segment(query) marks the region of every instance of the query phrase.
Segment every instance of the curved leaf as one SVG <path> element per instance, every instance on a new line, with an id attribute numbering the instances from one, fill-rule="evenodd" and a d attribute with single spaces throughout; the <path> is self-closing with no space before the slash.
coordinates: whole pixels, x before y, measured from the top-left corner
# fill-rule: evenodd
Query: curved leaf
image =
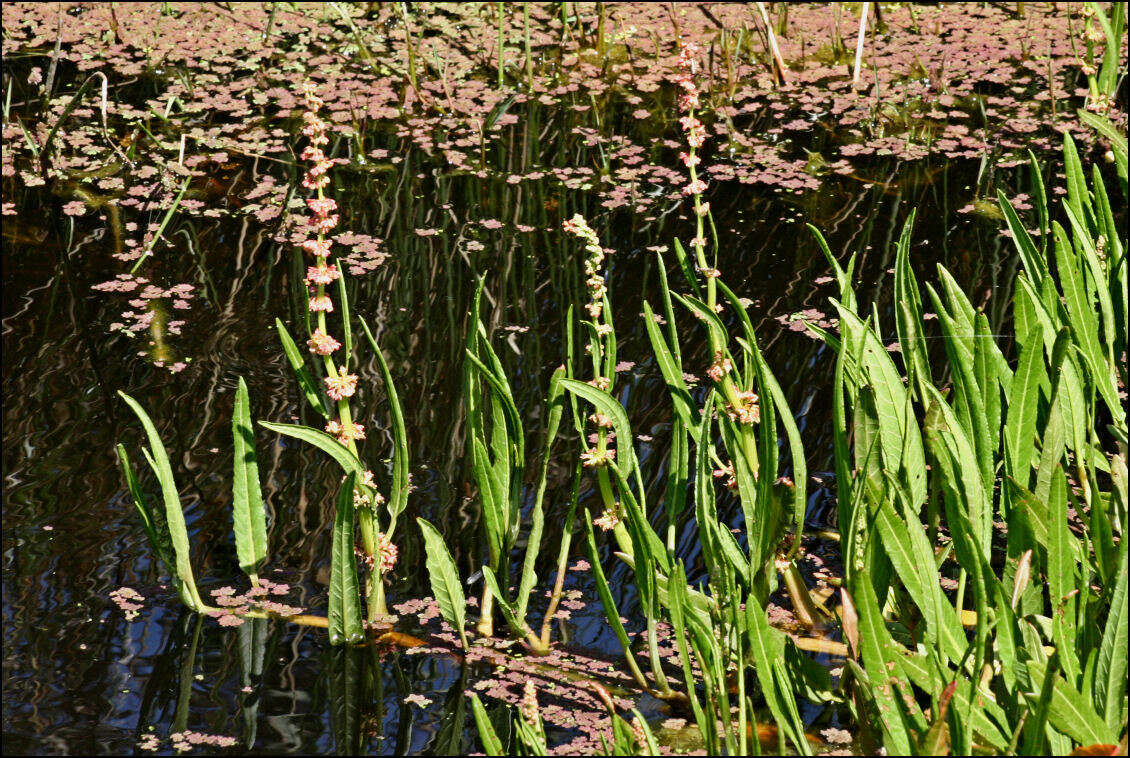
<path id="1" fill-rule="evenodd" d="M 288 330 L 280 319 L 276 318 L 276 328 L 286 356 L 311 407 L 328 420 L 330 416 L 326 408 L 316 385 L 305 368 L 305 362 Z"/>
<path id="2" fill-rule="evenodd" d="M 403 413 L 398 394 L 386 361 L 365 320 L 357 317 L 375 354 L 381 371 L 389 406 L 394 446 L 393 467 L 390 497 L 388 507 L 393 519 L 404 510 L 407 503 L 409 488 L 409 457 L 406 428 Z"/>
<path id="3" fill-rule="evenodd" d="M 358 458 L 333 437 L 326 433 L 303 425 L 259 421 L 260 425 L 272 431 L 304 441 L 324 451 L 340 464 L 346 473 L 354 473 L 360 478 L 364 471 L 364 466 Z"/>
<path id="4" fill-rule="evenodd" d="M 232 427 L 234 444 L 233 453 L 233 529 L 240 568 L 256 583 L 258 569 L 267 558 L 267 543 L 265 511 L 260 486 L 253 430 L 250 417 L 248 391 L 244 379 L 240 376 L 233 411 Z"/>
<path id="5" fill-rule="evenodd" d="M 455 564 L 440 532 L 430 523 L 422 518 L 416 518 L 425 542 L 425 561 L 432 590 L 443 618 L 456 629 L 460 637 L 464 650 L 468 650 L 468 644 L 464 629 L 466 600 Z"/>
<path id="6" fill-rule="evenodd" d="M 178 491 L 167 452 L 153 423 L 140 404 L 124 392 L 118 392 L 138 417 L 144 429 L 150 448 L 144 451 L 159 481 L 165 505 L 166 522 L 175 556 L 176 574 L 182 583 L 181 594 L 182 599 L 193 611 L 202 612 L 207 608 L 200 596 L 195 584 L 191 561 L 188 532 Z"/>

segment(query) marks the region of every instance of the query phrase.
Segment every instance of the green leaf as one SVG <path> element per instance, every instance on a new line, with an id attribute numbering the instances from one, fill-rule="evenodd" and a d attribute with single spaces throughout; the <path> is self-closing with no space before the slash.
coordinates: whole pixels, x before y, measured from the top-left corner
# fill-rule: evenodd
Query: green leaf
<path id="1" fill-rule="evenodd" d="M 353 358 L 352 323 L 343 267 L 339 264 L 338 268 L 340 273 L 337 282 L 343 326 L 343 344 L 344 366 L 348 367 Z"/>
<path id="2" fill-rule="evenodd" d="M 784 698 L 793 696 L 792 692 L 779 687 L 774 664 L 783 661 L 785 653 L 785 638 L 783 633 L 770 627 L 765 611 L 752 594 L 746 600 L 745 612 L 747 637 L 754 664 L 754 668 L 764 697 L 779 728 L 783 728 L 795 748 L 801 755 L 811 755 L 811 750 L 804 732 L 804 723 L 794 716 L 796 709 L 789 707 Z"/>
<path id="3" fill-rule="evenodd" d="M 1016 213 L 1007 196 L 1002 190 L 998 189 L 998 203 L 1003 213 L 1015 246 L 1020 255 L 1024 268 L 1036 282 L 1041 282 L 1049 273 L 1046 261 L 1037 249 L 1029 233 Z"/>
<path id="4" fill-rule="evenodd" d="M 1017 368 L 1013 376 L 1008 396 L 1009 401 L 1005 421 L 1005 443 L 1006 459 L 1010 475 L 1023 485 L 1028 486 L 1031 467 L 1036 458 L 1036 427 L 1040 396 L 1051 392 L 1044 361 L 1044 353 L 1040 326 L 1033 325 L 1023 343 Z"/>
<path id="5" fill-rule="evenodd" d="M 248 390 L 244 381 L 240 376 L 233 411 L 232 427 L 234 444 L 233 451 L 233 531 L 235 538 L 237 554 L 241 569 L 256 583 L 258 570 L 267 557 L 266 515 L 260 487 L 254 437 L 249 408 Z"/>
<path id="6" fill-rule="evenodd" d="M 839 300 L 850 310 L 854 313 L 857 306 L 854 293 L 851 286 L 851 282 L 855 261 L 855 255 L 850 259 L 846 270 L 842 267 L 833 255 L 822 233 L 813 224 L 806 224 L 835 274 L 839 290 Z"/>
<path id="7" fill-rule="evenodd" d="M 1115 731 L 1111 730 L 1079 692 L 1074 689 L 1060 676 L 1053 673 L 1053 687 L 1049 705 L 1048 718 L 1051 725 L 1081 745 L 1102 744 L 1112 744 L 1117 742 Z M 1045 664 L 1031 659 L 1027 665 L 1032 682 L 1045 682 Z M 1125 687 L 1124 679 L 1121 687 Z"/>
<path id="8" fill-rule="evenodd" d="M 859 358 L 855 360 L 849 351 L 845 363 L 845 370 L 857 375 L 857 389 L 867 385 L 874 400 L 873 410 L 880 442 L 878 450 L 885 469 L 898 473 L 913 502 L 920 503 L 926 500 L 925 461 L 921 435 L 908 398 L 908 393 L 893 361 L 876 333 L 841 303 L 832 300 L 839 314 L 844 343 L 858 346 Z M 857 439 L 856 452 L 867 448 Z M 861 420 L 858 407 L 856 417 L 857 425 Z"/>
<path id="9" fill-rule="evenodd" d="M 360 460 L 344 446 L 333 437 L 321 431 L 302 425 L 258 421 L 260 425 L 272 431 L 304 441 L 320 449 L 330 455 L 343 468 L 344 472 L 356 474 L 359 478 L 363 475 L 364 467 Z"/>
<path id="10" fill-rule="evenodd" d="M 1063 143 L 1064 166 L 1065 170 L 1067 195 L 1064 201 L 1064 209 L 1072 212 L 1080 220 L 1088 223 L 1087 229 L 1091 228 L 1090 223 L 1093 219 L 1093 215 L 1090 198 L 1080 158 L 1070 133 L 1065 131 Z"/>
<path id="11" fill-rule="evenodd" d="M 125 448 L 122 444 L 117 444 L 116 449 L 131 497 L 141 517 L 143 526 L 151 545 L 165 569 L 173 579 L 179 594 L 181 583 L 176 571 L 176 564 L 174 559 L 167 528 L 164 522 L 151 507 L 140 486 Z"/>
<path id="12" fill-rule="evenodd" d="M 483 566 L 482 570 L 485 583 L 496 600 L 505 620 L 517 638 L 521 639 L 526 636 L 528 626 L 523 619 L 518 617 L 516 609 L 503 593 L 493 569 L 489 566 Z"/>
<path id="13" fill-rule="evenodd" d="M 803 531 L 807 505 L 807 470 L 800 433 L 783 391 L 757 346 L 753 345 L 754 355 L 762 387 L 768 390 L 777 409 L 781 423 L 785 430 L 788 441 L 792 468 L 792 477 L 794 484 L 792 488 L 792 509 L 795 534 L 800 535 Z M 801 544 L 801 540 L 795 539 L 787 557 L 791 560 L 795 556 Z"/>
<path id="14" fill-rule="evenodd" d="M 955 612 L 942 595 L 939 576 L 934 561 L 934 554 L 924 529 L 917 519 L 912 519 L 914 508 L 907 502 L 905 493 L 889 472 L 885 472 L 891 490 L 897 493 L 907 517 L 906 521 L 896 512 L 889 498 L 880 498 L 874 517 L 874 525 L 890 560 L 909 597 L 920 609 L 926 622 L 925 639 L 932 647 L 941 643 L 941 651 L 951 659 L 959 659 L 965 644 L 964 636 Z"/>
<path id="15" fill-rule="evenodd" d="M 1095 704 L 1112 733 L 1117 733 L 1125 722 L 1124 707 L 1126 699 L 1128 633 L 1127 612 L 1128 577 L 1127 540 L 1124 533 L 1119 546 L 1119 559 L 1115 586 L 1110 599 L 1110 604 L 1098 656 L 1096 670 Z"/>
<path id="16" fill-rule="evenodd" d="M 681 363 L 669 347 L 656 322 L 649 303 L 645 300 L 643 304 L 644 312 L 643 318 L 652 349 L 667 387 L 676 413 L 684 427 L 690 428 L 697 424 L 697 410 L 689 393 L 684 377 Z"/>
<path id="17" fill-rule="evenodd" d="M 1104 136 L 1111 143 L 1117 172 L 1122 188 L 1124 199 L 1127 193 L 1128 171 L 1128 142 L 1125 134 L 1108 119 L 1090 112 L 1084 109 L 1078 109 L 1077 114 L 1081 121 L 1087 124 Z"/>
<path id="18" fill-rule="evenodd" d="M 597 550 L 591 519 L 585 518 L 587 543 L 591 565 L 591 569 L 606 618 L 620 644 L 630 671 L 638 684 L 645 690 L 649 689 L 637 662 L 625 629 L 620 619 L 620 615 L 616 606 L 600 562 L 600 556 Z"/>
<path id="19" fill-rule="evenodd" d="M 516 615 L 520 619 L 525 619 L 529 598 L 536 580 L 536 559 L 539 552 L 544 525 L 544 509 L 543 505 L 553 441 L 556 439 L 564 409 L 564 393 L 560 383 L 565 374 L 564 367 L 559 367 L 551 378 L 546 403 L 548 411 L 537 491 L 531 517 L 531 527 L 529 532 L 517 599 Z"/>
<path id="20" fill-rule="evenodd" d="M 496 732 L 482 703 L 476 693 L 471 692 L 470 696 L 475 723 L 485 752 L 488 756 L 501 756 L 505 755 L 502 744 Z"/>
<path id="21" fill-rule="evenodd" d="M 461 582 L 454 561 L 440 532 L 430 523 L 422 518 L 416 518 L 425 541 L 425 562 L 433 594 L 443 617 L 459 634 L 464 650 L 469 648 L 465 632 L 465 618 L 466 602 Z"/>
<path id="22" fill-rule="evenodd" d="M 406 507 L 409 490 L 409 454 L 405 421 L 398 394 L 384 355 L 364 319 L 357 317 L 377 359 L 385 387 L 389 407 L 394 447 L 392 480 L 388 510 L 394 520 Z M 389 532 L 393 531 L 390 525 Z"/>
<path id="23" fill-rule="evenodd" d="M 673 244 L 674 251 L 685 280 L 695 296 L 701 299 L 702 295 L 697 276 L 695 274 L 694 269 L 685 250 L 678 239 L 674 239 Z"/>
<path id="24" fill-rule="evenodd" d="M 171 544 L 175 554 L 176 574 L 181 582 L 181 599 L 190 608 L 198 613 L 208 609 L 200 596 L 195 583 L 191 562 L 188 532 L 182 509 L 179 492 L 175 482 L 169 457 L 156 429 L 147 413 L 133 398 L 119 390 L 119 394 L 135 413 L 143 426 L 149 445 L 149 450 L 143 449 L 159 481 L 165 506 L 165 516 Z"/>
<path id="25" fill-rule="evenodd" d="M 596 388 L 589 384 L 572 379 L 565 378 L 560 380 L 563 388 L 581 397 L 591 403 L 597 411 L 611 419 L 616 436 L 616 457 L 614 465 L 626 480 L 634 470 L 634 457 L 633 438 L 629 421 L 623 407 L 605 391 Z"/>
<path id="26" fill-rule="evenodd" d="M 726 350 L 725 346 L 728 342 L 727 332 L 724 325 L 715 312 L 704 302 L 697 298 L 684 296 L 674 293 L 674 297 L 704 323 L 710 333 L 712 342 L 717 345 L 723 346 L 722 350 Z"/>
<path id="27" fill-rule="evenodd" d="M 901 715 L 900 704 L 896 701 L 899 697 L 891 682 L 904 679 L 897 648 L 884 624 L 868 572 L 862 571 L 855 575 L 853 598 L 859 619 L 859 635 L 861 655 L 868 678 L 868 694 L 874 700 L 881 716 L 879 724 L 884 735 L 884 744 L 890 755 L 910 755 L 911 739 Z"/>
<path id="28" fill-rule="evenodd" d="M 290 334 L 281 320 L 277 318 L 275 324 L 287 358 L 311 407 L 325 418 L 329 419 L 330 415 L 323 402 L 319 390 L 305 368 L 305 362 Z"/>
<path id="29" fill-rule="evenodd" d="M 335 645 L 360 643 L 364 638 L 356 560 L 354 553 L 355 535 L 353 495 L 356 478 L 352 471 L 343 480 L 337 499 L 332 537 L 331 564 L 331 575 L 329 587 L 328 628 L 330 643 Z"/>

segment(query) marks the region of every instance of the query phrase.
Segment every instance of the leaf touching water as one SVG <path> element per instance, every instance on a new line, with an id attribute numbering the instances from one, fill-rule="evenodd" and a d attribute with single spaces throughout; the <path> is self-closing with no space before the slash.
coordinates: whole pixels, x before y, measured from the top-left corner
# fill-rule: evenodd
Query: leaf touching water
<path id="1" fill-rule="evenodd" d="M 167 452 L 151 419 L 138 402 L 120 390 L 119 394 L 139 418 L 149 443 L 149 449 L 142 449 L 159 481 L 165 506 L 165 517 L 171 544 L 175 555 L 176 573 L 182 584 L 181 596 L 186 605 L 197 612 L 204 612 L 207 607 L 202 600 L 196 587 L 191 561 L 188 531 L 183 512 L 179 492 L 174 479 L 171 465 Z"/>
<path id="2" fill-rule="evenodd" d="M 266 519 L 258 472 L 254 435 L 249 408 L 248 390 L 241 376 L 238 383 L 233 413 L 232 426 L 234 446 L 233 451 L 233 529 L 236 545 L 237 554 L 241 569 L 250 576 L 254 585 L 257 581 L 257 573 L 267 556 Z"/>
<path id="3" fill-rule="evenodd" d="M 355 534 L 355 510 L 353 500 L 355 475 L 351 473 L 344 478 L 337 500 L 332 536 L 331 575 L 329 590 L 328 626 L 330 642 L 335 645 L 359 643 L 364 637 L 357 571 L 357 562 L 354 554 Z"/>
<path id="4" fill-rule="evenodd" d="M 465 634 L 465 615 L 466 601 L 458 573 L 453 559 L 440 532 L 430 523 L 422 518 L 416 518 L 424 538 L 426 556 L 425 561 L 432 590 L 444 620 L 457 630 L 464 649 L 468 649 L 468 643 Z"/>

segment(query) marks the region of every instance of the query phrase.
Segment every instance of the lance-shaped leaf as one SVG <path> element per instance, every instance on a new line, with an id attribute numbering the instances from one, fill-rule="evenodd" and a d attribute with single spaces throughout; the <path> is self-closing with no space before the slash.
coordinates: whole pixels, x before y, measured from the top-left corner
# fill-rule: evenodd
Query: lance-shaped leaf
<path id="1" fill-rule="evenodd" d="M 591 565 L 591 569 L 606 617 L 622 648 L 630 671 L 637 683 L 644 689 L 648 689 L 647 683 L 640 669 L 625 629 L 620 619 L 620 615 L 612 595 L 600 562 L 600 557 L 595 541 L 591 520 L 586 517 L 586 544 L 588 548 Z"/>
<path id="2" fill-rule="evenodd" d="M 644 314 L 644 321 L 652 348 L 670 395 L 675 411 L 685 428 L 691 428 L 697 424 L 698 411 L 689 394 L 680 360 L 668 344 L 655 321 L 655 317 L 647 300 L 643 302 Z"/>
<path id="3" fill-rule="evenodd" d="M 565 374 L 564 367 L 559 367 L 551 378 L 546 402 L 548 413 L 537 492 L 531 518 L 531 528 L 529 533 L 517 600 L 516 616 L 524 622 L 530 594 L 536 581 L 535 564 L 539 550 L 544 526 L 544 510 L 543 503 L 553 442 L 557 435 L 564 408 L 564 393 L 560 383 Z"/>
<path id="4" fill-rule="evenodd" d="M 260 421 L 260 425 L 272 431 L 304 441 L 324 451 L 340 464 L 345 473 L 354 473 L 360 478 L 364 471 L 364 466 L 357 457 L 333 437 L 326 433 L 303 425 L 288 424 Z"/>
<path id="5" fill-rule="evenodd" d="M 500 740 L 481 701 L 475 693 L 470 693 L 473 713 L 476 725 L 485 753 L 490 756 L 501 756 L 505 754 Z"/>
<path id="6" fill-rule="evenodd" d="M 140 486 L 124 445 L 118 444 L 116 449 L 132 500 L 141 517 L 143 526 L 150 542 L 160 561 L 173 580 L 178 589 L 179 595 L 181 582 L 176 572 L 176 565 L 167 528 L 163 519 L 153 510 Z"/>
<path id="7" fill-rule="evenodd" d="M 313 409 L 326 418 L 330 417 L 316 385 L 305 368 L 305 361 L 290 334 L 281 320 L 276 317 L 276 328 L 288 360 L 308 401 Z"/>
<path id="8" fill-rule="evenodd" d="M 464 650 L 469 648 L 464 628 L 466 601 L 458 573 L 454 561 L 440 532 L 430 523 L 422 518 L 416 518 L 425 541 L 426 566 L 432 590 L 444 620 L 458 631 Z"/>
<path id="9" fill-rule="evenodd" d="M 779 678 L 782 672 L 774 667 L 776 663 L 783 662 L 785 653 L 785 638 L 783 633 L 770 627 L 765 610 L 761 608 L 756 598 L 751 594 L 746 600 L 746 631 L 756 673 L 765 699 L 779 727 L 784 729 L 790 741 L 803 756 L 811 753 L 804 731 L 804 725 L 796 714 L 795 703 L 791 705 L 785 701 L 793 696 L 792 692 L 780 686 Z"/>
<path id="10" fill-rule="evenodd" d="M 364 637 L 360 606 L 358 577 L 354 546 L 355 539 L 353 494 L 356 479 L 354 473 L 349 473 L 342 484 L 337 500 L 332 536 L 331 571 L 329 590 L 328 627 L 330 642 L 334 645 L 359 643 Z"/>
<path id="11" fill-rule="evenodd" d="M 624 479 L 628 479 L 635 468 L 634 462 L 633 439 L 629 422 L 623 407 L 606 392 L 598 389 L 589 384 L 572 379 L 564 378 L 560 380 L 563 388 L 583 398 L 593 404 L 598 411 L 612 420 L 617 442 L 616 458 L 614 464 Z"/>
<path id="12" fill-rule="evenodd" d="M 385 387 L 389 408 L 394 446 L 392 480 L 388 509 L 393 518 L 402 512 L 406 506 L 409 489 L 409 456 L 405 420 L 397 391 L 383 353 L 373 336 L 365 320 L 359 317 L 360 324 L 376 356 Z"/>
<path id="13" fill-rule="evenodd" d="M 1098 654 L 1095 688 L 1095 704 L 1110 730 L 1116 733 L 1125 721 L 1125 702 L 1128 662 L 1128 636 L 1127 611 L 1128 577 L 1127 539 L 1124 534 L 1119 547 L 1119 558 L 1115 587 L 1112 593 L 1107 621 Z"/>
<path id="14" fill-rule="evenodd" d="M 1115 731 L 1109 728 L 1089 702 L 1062 677 L 1056 671 L 1046 671 L 1045 664 L 1030 659 L 1027 664 L 1032 681 L 1046 684 L 1045 676 L 1052 677 L 1052 688 L 1048 709 L 1048 720 L 1052 726 L 1068 735 L 1071 739 L 1083 745 L 1100 743 L 1109 744 L 1117 742 Z"/>
<path id="15" fill-rule="evenodd" d="M 234 444 L 233 453 L 233 530 L 240 567 L 251 579 L 253 584 L 257 583 L 257 572 L 267 556 L 266 516 L 260 486 L 253 430 L 250 416 L 248 392 L 244 380 L 240 376 L 233 411 L 232 427 Z"/>
<path id="16" fill-rule="evenodd" d="M 195 584 L 191 561 L 187 526 L 185 521 L 178 489 L 175 482 L 169 457 L 157 431 L 149 416 L 136 400 L 119 390 L 119 394 L 139 418 L 150 446 L 143 450 L 159 481 L 165 506 L 165 518 L 172 547 L 175 554 L 176 573 L 182 584 L 180 594 L 186 605 L 196 612 L 203 612 L 207 608 L 200 596 Z"/>

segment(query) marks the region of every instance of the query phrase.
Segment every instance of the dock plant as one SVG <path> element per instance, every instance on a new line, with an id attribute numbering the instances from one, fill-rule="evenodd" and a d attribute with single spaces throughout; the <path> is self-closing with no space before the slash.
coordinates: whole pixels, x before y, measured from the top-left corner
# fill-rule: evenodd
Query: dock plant
<path id="1" fill-rule="evenodd" d="M 1049 249 L 1041 250 L 1004 196 L 1000 203 L 1021 262 L 1014 289 L 1013 334 L 997 336 L 945 268 L 938 266 L 939 289 L 927 283 L 925 300 L 910 264 L 911 217 L 897 246 L 895 274 L 899 363 L 886 348 L 874 316 L 860 314 L 852 284 L 853 258 L 844 268 L 830 257 L 839 285 L 839 334 L 821 334 L 836 351 L 834 421 L 839 510 L 845 570 L 841 618 L 850 653 L 845 675 L 857 724 L 876 726 L 863 735 L 893 754 L 936 751 L 940 738 L 957 754 L 978 751 L 1066 754 L 1079 745 L 1116 744 L 1126 729 L 1126 416 L 1116 388 L 1124 385 L 1126 330 L 1126 234 L 1115 225 L 1103 180 L 1097 170 L 1088 185 L 1069 135 L 1064 139 L 1068 189 L 1062 207 L 1071 231 L 1053 221 L 1041 186 L 1039 216 Z M 937 314 L 945 360 L 937 372 L 922 329 L 925 303 Z M 1121 174 L 1125 174 L 1125 140 L 1113 145 Z M 925 693 L 932 705 L 926 712 L 914 704 L 915 693 Z M 1017 352 L 1014 367 L 1004 356 L 1010 346 Z M 953 596 L 943 590 L 948 580 L 957 584 Z"/>
<path id="2" fill-rule="evenodd" d="M 318 115 L 322 102 L 311 82 L 302 87 L 306 107 L 302 132 L 309 142 L 301 156 L 310 163 L 301 185 L 314 194 L 307 199 L 309 235 L 301 247 L 314 259 L 303 280 L 309 292 L 306 344 L 317 365 L 308 367 L 288 329 L 276 318 L 276 325 L 283 349 L 309 405 L 326 420 L 324 431 L 300 424 L 260 422 L 267 429 L 308 443 L 328 454 L 342 469 L 344 477 L 336 500 L 332 532 L 331 573 L 327 626 L 332 644 L 357 643 L 365 638 L 365 626 L 387 626 L 390 619 L 382 580 L 395 566 L 398 550 L 393 541 L 397 519 L 407 503 L 409 484 L 407 439 L 401 406 L 386 360 L 365 320 L 357 318 L 382 374 L 389 407 L 393 444 L 389 499 L 379 493 L 374 475 L 362 462 L 356 442 L 365 438 L 365 427 L 356 421 L 350 400 L 357 390 L 359 376 L 351 372 L 356 363 L 352 317 L 341 266 L 333 260 L 330 234 L 339 222 L 336 201 L 325 194 L 333 162 L 324 155 L 328 126 Z M 184 604 L 198 612 L 213 610 L 200 597 L 193 577 L 186 529 L 171 465 L 155 427 L 136 400 L 122 395 L 141 420 L 151 447 L 145 453 L 160 483 L 165 504 L 164 520 L 149 508 L 122 446 L 118 448 L 131 492 L 153 546 L 173 577 Z M 247 390 L 241 378 L 234 411 L 233 529 L 240 564 L 256 587 L 259 569 L 267 558 L 264 507 L 259 485 Z M 361 533 L 361 562 L 366 569 L 364 593 L 367 622 L 361 615 L 358 562 L 354 545 L 358 525 Z M 335 300 L 328 287 L 335 284 L 342 340 L 331 335 L 328 316 L 335 312 Z M 320 369 L 324 374 L 319 384 L 310 373 Z"/>

